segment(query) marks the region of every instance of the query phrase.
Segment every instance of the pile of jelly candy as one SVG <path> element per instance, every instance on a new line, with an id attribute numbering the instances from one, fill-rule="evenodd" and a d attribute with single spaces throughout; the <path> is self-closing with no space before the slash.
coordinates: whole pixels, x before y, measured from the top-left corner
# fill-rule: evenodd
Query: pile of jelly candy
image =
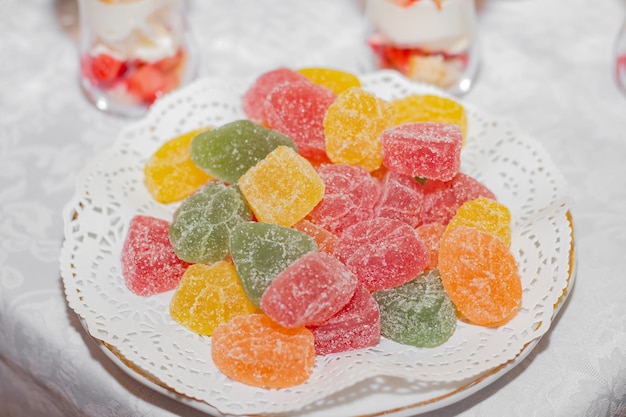
<path id="1" fill-rule="evenodd" d="M 233 380 L 263 388 L 285 388 L 306 382 L 314 369 L 316 355 L 326 355 L 374 346 L 383 338 L 424 349 L 444 344 L 454 332 L 459 319 L 478 326 L 500 326 L 513 318 L 521 305 L 522 289 L 517 263 L 511 252 L 510 212 L 485 185 L 460 171 L 460 156 L 467 128 L 465 109 L 455 100 L 434 96 L 412 96 L 387 102 L 364 89 L 355 75 L 329 68 L 277 69 L 260 75 L 241 99 L 247 118 L 185 134 L 162 145 L 145 164 L 145 185 L 158 202 L 178 205 L 169 221 L 140 215 L 133 219 L 120 257 L 128 289 L 142 296 L 173 290 L 170 308 L 171 318 L 194 333 L 211 338 L 211 356 L 216 367 Z"/>

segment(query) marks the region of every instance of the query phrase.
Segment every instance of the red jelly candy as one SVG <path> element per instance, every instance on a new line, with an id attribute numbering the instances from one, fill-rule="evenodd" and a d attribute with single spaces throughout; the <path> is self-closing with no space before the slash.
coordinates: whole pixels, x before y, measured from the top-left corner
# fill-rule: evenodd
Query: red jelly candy
<path id="1" fill-rule="evenodd" d="M 462 173 L 458 173 L 452 180 L 447 182 L 432 180 L 427 180 L 422 187 L 423 192 L 422 213 L 422 223 L 440 223 L 446 225 L 464 203 L 471 200 L 481 197 L 496 199 L 495 195 L 484 185 L 472 177 Z"/>
<path id="2" fill-rule="evenodd" d="M 460 128 L 456 125 L 430 122 L 417 122 L 399 125 L 385 130 L 380 136 L 382 151 L 383 164 L 389 169 L 406 175 L 444 181 L 450 180 L 459 172 L 461 147 L 463 139 Z"/>
<path id="3" fill-rule="evenodd" d="M 302 256 L 279 274 L 271 283 L 263 294 L 260 304 L 261 310 L 279 324 L 288 328 L 321 324 L 339 311 L 349 302 L 353 295 L 358 282 L 357 278 L 344 265 L 331 255 L 321 252 L 311 252 Z"/>
<path id="4" fill-rule="evenodd" d="M 334 101 L 336 97 L 334 93 L 322 86 L 306 80 L 294 82 L 284 83 L 274 88 L 267 97 L 264 104 L 265 115 L 268 126 L 292 138 L 298 147 L 299 154 L 307 158 L 317 160 L 326 158 L 326 147 L 323 120 L 327 109 Z"/>
<path id="5" fill-rule="evenodd" d="M 279 68 L 260 75 L 246 92 L 243 97 L 242 106 L 244 111 L 248 118 L 260 124 L 264 123 L 266 119 L 264 109 L 264 103 L 269 93 L 277 86 L 284 82 L 303 81 L 308 79 L 305 76 L 295 71 L 288 68 Z"/>
<path id="6" fill-rule="evenodd" d="M 370 292 L 396 287 L 413 279 L 423 272 L 429 261 L 429 252 L 412 227 L 401 221 L 387 218 L 374 218 L 357 223 L 345 230 L 338 240 L 335 250 L 335 256 L 351 270 Z"/>
<path id="7" fill-rule="evenodd" d="M 128 233 L 122 249 L 121 258 L 122 270 L 126 285 L 135 294 L 145 296 L 172 290 L 176 287 L 186 269 L 190 264 L 179 259 L 176 255 L 170 242 L 168 233 L 169 223 L 165 220 L 143 215 L 137 215 L 131 220 Z"/>
<path id="8" fill-rule="evenodd" d="M 321 325 L 308 327 L 313 333 L 315 340 L 315 353 L 321 355 L 342 352 L 364 348 L 376 345 L 380 339 L 380 311 L 377 303 L 372 296 L 363 285 L 359 283 L 352 298 L 344 308 Z"/>
<path id="9" fill-rule="evenodd" d="M 376 208 L 376 213 L 378 217 L 386 217 L 402 221 L 415 228 L 420 223 L 421 215 L 421 207 L 423 195 L 422 189 L 418 181 L 412 177 L 392 171 L 387 171 L 383 179 L 382 184 L 381 195 Z"/>
<path id="10" fill-rule="evenodd" d="M 311 221 L 321 226 L 327 230 L 339 236 L 344 229 L 355 223 L 373 217 L 375 206 L 379 198 L 381 186 L 378 180 L 370 175 L 368 171 L 362 167 L 340 164 L 323 164 L 318 169 L 318 173 L 325 185 L 325 193 L 323 199 L 313 210 L 310 215 Z"/>

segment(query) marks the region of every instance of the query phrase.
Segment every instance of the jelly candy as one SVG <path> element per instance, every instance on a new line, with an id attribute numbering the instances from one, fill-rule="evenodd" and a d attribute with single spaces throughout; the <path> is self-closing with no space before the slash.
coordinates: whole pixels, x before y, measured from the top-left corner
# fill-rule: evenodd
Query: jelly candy
<path id="1" fill-rule="evenodd" d="M 309 67 L 307 68 L 302 68 L 297 70 L 297 72 L 303 75 L 313 82 L 329 89 L 335 94 L 338 94 L 347 89 L 353 87 L 360 87 L 361 83 L 357 76 L 349 72 L 332 68 L 316 67 Z"/>
<path id="2" fill-rule="evenodd" d="M 458 102 L 452 99 L 440 96 L 432 95 L 420 95 L 415 94 L 390 101 L 394 107 L 396 116 L 394 125 L 417 122 L 431 122 L 457 125 L 461 132 L 464 141 L 467 134 L 467 118 L 465 108 Z"/>
<path id="3" fill-rule="evenodd" d="M 334 101 L 336 96 L 328 89 L 304 79 L 304 81 L 284 83 L 274 88 L 267 97 L 264 104 L 264 111 L 268 126 L 290 137 L 296 143 L 299 153 L 304 157 L 315 160 L 327 160 L 323 121 L 327 110 Z"/>
<path id="4" fill-rule="evenodd" d="M 219 261 L 211 265 L 195 264 L 188 267 L 173 294 L 169 307 L 170 314 L 175 321 L 197 334 L 210 336 L 218 325 L 227 321 L 236 316 L 258 312 L 258 309 L 249 302 L 238 279 L 235 269 L 231 262 Z"/>
<path id="5" fill-rule="evenodd" d="M 279 146 L 239 178 L 238 184 L 242 193 L 259 221 L 283 225 L 289 227 L 301 220 L 320 202 L 324 195 L 324 183 L 308 160 L 301 156 L 291 148 L 284 146 Z"/>
<path id="6" fill-rule="evenodd" d="M 179 201 L 190 195 L 212 178 L 195 165 L 190 159 L 190 145 L 193 138 L 197 134 L 208 129 L 197 129 L 183 134 L 167 141 L 149 158 L 144 167 L 144 180 L 146 187 L 154 199 L 161 203 L 170 203 Z"/>
<path id="7" fill-rule="evenodd" d="M 502 240 L 495 236 L 472 227 L 458 226 L 445 231 L 440 243 L 439 254 L 439 269 L 445 290 L 462 318 L 473 324 L 484 326 L 499 326 L 512 319 L 520 308 L 522 296 L 522 286 L 517 264 L 514 257 Z"/>
<path id="8" fill-rule="evenodd" d="M 439 223 L 447 225 L 450 220 L 456 213 L 464 202 L 481 197 L 486 197 L 496 200 L 495 195 L 484 185 L 472 177 L 463 173 L 458 173 L 452 180 L 444 182 L 443 181 L 429 180 L 425 181 L 422 188 L 423 194 L 421 215 L 423 223 Z"/>
<path id="9" fill-rule="evenodd" d="M 319 251 L 331 254 L 333 253 L 338 237 L 320 226 L 306 219 L 305 218 L 292 226 L 295 229 L 305 233 L 313 238 L 317 243 Z"/>
<path id="10" fill-rule="evenodd" d="M 418 236 L 424 243 L 429 252 L 429 261 L 426 267 L 426 270 L 436 269 L 438 266 L 438 255 L 440 240 L 446 228 L 445 225 L 438 223 L 427 223 L 419 226 L 415 229 Z"/>
<path id="11" fill-rule="evenodd" d="M 297 148 L 293 140 L 279 132 L 264 127 L 247 120 L 237 120 L 208 131 L 201 133 L 194 137 L 191 144 L 191 159 L 197 166 L 212 176 L 227 183 L 235 183 L 250 168 L 279 146 L 287 146 L 296 150 Z"/>
<path id="12" fill-rule="evenodd" d="M 389 339 L 402 344 L 430 348 L 438 346 L 446 342 L 455 331 L 457 320 L 455 308 L 442 285 L 438 270 L 432 270 L 422 274 L 413 280 L 400 286 L 390 289 L 377 291 L 372 294 L 379 306 L 381 318 L 381 335 Z"/>
<path id="13" fill-rule="evenodd" d="M 325 193 L 323 199 L 313 210 L 310 215 L 311 221 L 316 224 L 339 236 L 345 228 L 360 221 L 373 217 L 375 207 L 379 198 L 381 186 L 377 179 L 373 178 L 368 171 L 361 167 L 341 164 L 324 164 L 319 167 L 317 171 L 325 186 Z"/>
<path id="14" fill-rule="evenodd" d="M 379 137 L 382 132 L 393 124 L 394 112 L 392 105 L 359 87 L 352 87 L 340 93 L 333 104 L 328 108 L 324 120 L 324 130 L 326 138 L 326 151 L 329 158 L 333 163 L 355 165 L 360 166 L 371 172 L 379 168 L 382 162 L 381 147 Z"/>
<path id="15" fill-rule="evenodd" d="M 311 237 L 304 233 L 288 227 L 268 223 L 256 222 L 244 222 L 234 227 L 231 234 L 230 249 L 232 259 L 245 292 L 251 302 L 258 307 L 263 294 L 272 281 L 280 273 L 296 260 L 306 253 L 318 251 L 317 245 Z"/>
<path id="16" fill-rule="evenodd" d="M 175 212 L 174 217 L 169 229 L 169 237 L 176 253 L 180 258 L 192 263 L 212 263 L 222 260 L 228 254 L 230 233 L 231 229 L 238 223 L 251 220 L 252 214 L 239 190 L 236 186 L 229 186 L 213 180 L 196 193 L 186 198 Z"/>
<path id="17" fill-rule="evenodd" d="M 448 229 L 458 226 L 463 226 L 474 227 L 485 232 L 493 234 L 499 238 L 508 246 L 510 246 L 511 238 L 511 230 L 510 225 L 511 221 L 511 217 L 509 209 L 501 203 L 493 199 L 482 197 L 467 201 L 460 208 L 447 225 Z"/>
<path id="18" fill-rule="evenodd" d="M 281 67 L 264 73 L 259 76 L 245 93 L 242 100 L 242 107 L 247 117 L 251 120 L 260 124 L 264 124 L 266 119 L 264 109 L 264 103 L 269 93 L 277 86 L 286 82 L 303 81 L 308 79 L 303 75 L 291 69 L 285 67 Z"/>
<path id="19" fill-rule="evenodd" d="M 122 271 L 126 286 L 135 294 L 145 296 L 166 292 L 175 288 L 189 264 L 178 258 L 173 249 L 168 236 L 169 223 L 164 220 L 149 216 L 137 215 L 131 219 L 128 232 L 122 247 L 121 257 Z"/>
<path id="20" fill-rule="evenodd" d="M 370 292 L 393 287 L 403 284 L 413 279 L 418 275 L 423 272 L 429 260 L 429 253 L 425 245 L 418 237 L 414 229 L 402 221 L 380 217 L 359 222 L 347 228 L 340 236 L 335 249 L 335 256 L 352 271 Z"/>
<path id="21" fill-rule="evenodd" d="M 307 327 L 312 331 L 315 338 L 315 352 L 319 355 L 324 355 L 354 350 L 374 346 L 379 342 L 381 333 L 380 322 L 380 313 L 379 306 L 365 286 L 359 283 L 356 288 L 352 298 L 344 308 L 320 325 Z"/>
<path id="22" fill-rule="evenodd" d="M 422 189 L 418 181 L 412 177 L 392 171 L 388 171 L 383 178 L 380 197 L 376 207 L 376 215 L 380 217 L 386 217 L 402 221 L 415 228 L 420 223 L 421 217 L 421 203 L 423 194 Z"/>
<path id="23" fill-rule="evenodd" d="M 251 386 L 265 388 L 287 388 L 304 383 L 312 373 L 315 362 L 315 356 L 314 337 L 311 331 L 304 327 L 288 329 L 277 324 L 264 314 L 251 314 L 236 317 L 216 328 L 211 339 L 211 354 L 213 362 L 220 371 L 235 381 Z"/>
<path id="24" fill-rule="evenodd" d="M 385 130 L 380 136 L 383 164 L 389 169 L 410 176 L 446 181 L 451 180 L 460 170 L 460 156 L 462 141 L 461 130 L 455 125 L 423 122 L 425 123 L 410 123 L 397 126 Z"/>
<path id="25" fill-rule="evenodd" d="M 321 324 L 340 310 L 349 302 L 353 295 L 358 282 L 357 278 L 344 265 L 331 255 L 321 252 L 311 252 L 304 255 L 295 261 L 279 274 L 268 286 L 261 299 L 260 306 L 264 313 L 282 326 L 292 328 L 296 327 Z"/>

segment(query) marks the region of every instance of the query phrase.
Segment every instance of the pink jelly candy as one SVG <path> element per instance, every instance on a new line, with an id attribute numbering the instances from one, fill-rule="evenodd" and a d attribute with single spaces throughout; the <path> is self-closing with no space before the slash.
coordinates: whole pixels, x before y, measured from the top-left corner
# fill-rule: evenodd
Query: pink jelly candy
<path id="1" fill-rule="evenodd" d="M 324 129 L 323 122 L 326 111 L 336 98 L 335 93 L 324 87 L 307 80 L 294 82 L 284 83 L 274 88 L 269 94 L 264 104 L 264 110 L 268 126 L 292 138 L 296 144 L 301 155 L 307 158 L 315 160 L 322 160 L 327 159 Z"/>
<path id="2" fill-rule="evenodd" d="M 121 256 L 122 270 L 126 285 L 135 294 L 145 296 L 156 294 L 175 289 L 186 269 L 190 264 L 177 257 L 170 242 L 168 233 L 169 225 L 168 221 L 145 215 L 136 215 L 130 222 L 128 233 L 123 245 Z"/>
<path id="3" fill-rule="evenodd" d="M 246 92 L 243 97 L 242 106 L 244 111 L 248 118 L 260 124 L 264 123 L 266 119 L 264 109 L 264 103 L 269 93 L 277 86 L 285 82 L 301 81 L 308 80 L 305 76 L 291 69 L 282 67 L 271 71 L 264 73 L 258 77 L 252 85 Z"/>
<path id="4" fill-rule="evenodd" d="M 422 223 L 439 223 L 446 225 L 464 203 L 471 200 L 481 197 L 496 199 L 494 194 L 484 185 L 472 177 L 463 173 L 459 173 L 451 180 L 446 182 L 433 180 L 426 180 L 422 187 L 423 194 L 422 209 Z"/>
<path id="5" fill-rule="evenodd" d="M 374 217 L 374 210 L 380 194 L 381 184 L 365 168 L 342 164 L 322 164 L 317 171 L 325 186 L 325 193 L 323 199 L 313 210 L 310 215 L 311 221 L 321 226 L 327 230 L 339 236 L 343 230 L 353 224 Z"/>
<path id="6" fill-rule="evenodd" d="M 420 184 L 415 178 L 392 171 L 387 171 L 383 178 L 380 198 L 376 207 L 376 215 L 379 217 L 386 217 L 402 221 L 415 228 L 420 223 L 421 215 L 421 207 L 423 195 L 422 189 Z"/>
<path id="7" fill-rule="evenodd" d="M 376 345 L 380 339 L 380 312 L 377 302 L 363 285 L 359 283 L 352 298 L 344 308 L 321 325 L 308 327 L 313 333 L 316 354 L 323 355 L 359 349 Z"/>
<path id="8" fill-rule="evenodd" d="M 425 245 L 412 227 L 401 221 L 387 218 L 379 217 L 357 223 L 344 230 L 337 243 L 335 250 L 335 256 L 351 270 L 370 292 L 396 287 L 413 279 L 423 272 L 429 261 L 429 252 Z"/>
<path id="9" fill-rule="evenodd" d="M 301 257 L 276 276 L 263 294 L 260 305 L 265 314 L 281 325 L 288 328 L 321 324 L 342 309 L 351 300 L 357 285 L 358 281 L 355 275 L 333 256 L 322 252 L 310 252 Z"/>
<path id="10" fill-rule="evenodd" d="M 417 122 L 399 125 L 385 130 L 380 136 L 382 151 L 383 165 L 389 169 L 410 176 L 446 181 L 450 180 L 459 172 L 461 147 L 463 139 L 461 131 L 457 125 L 427 122 Z"/>

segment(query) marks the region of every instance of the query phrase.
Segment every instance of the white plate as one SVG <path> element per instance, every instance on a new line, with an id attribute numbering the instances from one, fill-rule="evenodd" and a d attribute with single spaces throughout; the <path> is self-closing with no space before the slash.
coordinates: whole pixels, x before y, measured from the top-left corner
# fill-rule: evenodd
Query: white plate
<path id="1" fill-rule="evenodd" d="M 202 79 L 156 102 L 146 118 L 124 130 L 114 145 L 86 167 L 78 178 L 75 196 L 65 209 L 65 240 L 60 261 L 68 304 L 81 318 L 89 333 L 105 347 L 105 352 L 137 379 L 211 414 L 236 414 L 296 413 L 311 416 L 331 413 L 346 415 L 412 415 L 438 408 L 459 400 L 494 381 L 521 361 L 547 331 L 574 280 L 574 240 L 565 182 L 541 144 L 523 134 L 513 123 L 492 117 L 464 102 L 468 117 L 468 138 L 462 153 L 462 171 L 486 184 L 512 212 L 512 251 L 519 263 L 524 289 L 522 307 L 517 316 L 504 326 L 488 329 L 459 322 L 455 333 L 447 343 L 437 348 L 421 349 L 397 344 L 385 339 L 376 347 L 317 358 L 313 375 L 307 383 L 286 390 L 264 390 L 233 382 L 220 373 L 210 360 L 210 338 L 198 336 L 179 326 L 167 313 L 171 292 L 149 297 L 138 297 L 126 289 L 121 274 L 120 253 L 130 219 L 139 212 L 169 220 L 177 205 L 162 205 L 154 202 L 143 185 L 143 166 L 148 157 L 165 141 L 184 132 L 208 125 L 216 126 L 244 117 L 241 107 L 241 96 L 248 86 L 235 80 Z M 414 93 L 442 94 L 437 90 L 411 82 L 394 72 L 382 71 L 362 77 L 363 87 L 388 101 Z"/>

